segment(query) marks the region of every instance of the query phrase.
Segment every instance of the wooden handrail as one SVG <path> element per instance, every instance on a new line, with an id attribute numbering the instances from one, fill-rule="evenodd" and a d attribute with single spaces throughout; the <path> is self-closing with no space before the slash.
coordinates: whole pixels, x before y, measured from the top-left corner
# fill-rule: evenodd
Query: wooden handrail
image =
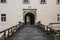
<path id="1" fill-rule="evenodd" d="M 49 27 L 47 28 L 53 29 L 53 28 L 50 27 L 50 25 L 60 24 L 60 22 L 56 22 L 58 23 L 49 23 L 48 27 L 49 25 Z M 54 29 L 55 31 L 58 31 L 56 30 Z"/>
<path id="2" fill-rule="evenodd" d="M 51 39 L 54 40 L 54 35 L 55 37 L 57 33 L 60 38 L 60 33 L 56 30 L 52 28 L 47 26 L 47 34 L 49 34 Z M 51 30 L 48 30 L 49 29 Z M 60 39 L 59 38 L 59 40 L 60 40 Z"/>
<path id="3" fill-rule="evenodd" d="M 0 31 L 0 33 L 4 32 L 10 29 L 16 27 L 14 26 L 12 27 L 11 27 L 2 31 Z"/>
<path id="4" fill-rule="evenodd" d="M 60 24 L 60 22 L 56 22 L 58 23 L 49 23 L 49 25 L 58 24 Z"/>
<path id="5" fill-rule="evenodd" d="M 52 31 L 57 34 L 58 32 L 54 29 L 50 27 L 47 26 L 47 31 L 51 31 L 50 32 Z M 49 29 L 51 30 L 48 30 Z"/>
<path id="6" fill-rule="evenodd" d="M 0 31 L 0 35 L 2 33 L 4 33 L 0 39 L 1 40 L 6 40 L 6 38 L 10 36 L 16 32 L 20 27 L 20 24 L 22 23 L 18 22 L 20 23 L 15 26 L 9 28 L 2 31 Z M 8 34 L 5 33 L 9 32 L 8 33 Z"/>
<path id="7" fill-rule="evenodd" d="M 55 34 L 59 34 L 60 35 L 57 30 L 54 29 L 50 27 L 50 25 L 59 24 L 60 24 L 60 23 L 50 23 L 50 24 L 46 26 L 43 24 L 40 23 L 42 22 L 38 22 L 37 24 L 40 28 L 46 32 L 47 32 L 48 35 L 49 33 L 50 38 L 53 39 L 55 38 L 53 37 L 57 35 Z M 48 30 L 45 30 L 45 26 L 47 29 Z"/>

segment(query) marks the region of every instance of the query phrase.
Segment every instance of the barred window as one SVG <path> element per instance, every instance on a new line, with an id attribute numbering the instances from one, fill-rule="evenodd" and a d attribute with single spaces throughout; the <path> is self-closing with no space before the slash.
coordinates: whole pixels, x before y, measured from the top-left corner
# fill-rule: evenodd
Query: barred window
<path id="1" fill-rule="evenodd" d="M 57 3 L 60 4 L 60 0 L 57 0 Z"/>
<path id="2" fill-rule="evenodd" d="M 1 21 L 6 21 L 6 14 L 1 14 Z"/>
<path id="3" fill-rule="evenodd" d="M 57 15 L 57 20 L 60 21 L 60 14 Z"/>
<path id="4" fill-rule="evenodd" d="M 0 0 L 1 3 L 6 3 L 6 0 Z"/>
<path id="5" fill-rule="evenodd" d="M 46 4 L 46 0 L 40 0 L 40 4 Z"/>
<path id="6" fill-rule="evenodd" d="M 23 0 L 24 5 L 25 4 L 29 4 L 29 0 Z"/>

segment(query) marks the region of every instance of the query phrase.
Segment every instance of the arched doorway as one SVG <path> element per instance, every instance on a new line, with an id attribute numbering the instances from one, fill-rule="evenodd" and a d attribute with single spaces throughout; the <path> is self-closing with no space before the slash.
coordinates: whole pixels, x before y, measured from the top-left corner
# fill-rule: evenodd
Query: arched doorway
<path id="1" fill-rule="evenodd" d="M 34 25 L 35 23 L 35 15 L 32 13 L 27 13 L 24 18 L 25 24 L 26 26 L 27 24 Z"/>

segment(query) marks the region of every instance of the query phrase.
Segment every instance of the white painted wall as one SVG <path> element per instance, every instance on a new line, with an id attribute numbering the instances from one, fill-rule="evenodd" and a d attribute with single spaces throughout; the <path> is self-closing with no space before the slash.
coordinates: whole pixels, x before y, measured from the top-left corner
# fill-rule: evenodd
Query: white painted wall
<path id="1" fill-rule="evenodd" d="M 7 0 L 7 3 L 6 4 L 2 3 L 4 4 L 0 3 L 0 18 L 2 13 L 6 13 L 7 17 L 7 21 L 5 22 L 1 22 L 1 19 L 0 22 L 0 31 L 15 25 L 18 24 L 19 21 L 22 21 L 23 23 L 23 10 L 21 9 L 29 9 L 29 6 L 31 6 L 30 10 L 31 9 L 37 9 L 37 14 L 36 12 L 37 16 L 36 22 L 41 21 L 42 21 L 43 24 L 47 25 L 52 22 L 58 22 L 57 19 L 57 14 L 60 13 L 60 3 L 58 6 L 57 1 L 58 0 L 46 0 L 47 3 L 45 4 L 40 4 L 40 0 L 30 0 L 30 4 L 25 4 L 21 3 L 24 1 L 22 0 Z"/>

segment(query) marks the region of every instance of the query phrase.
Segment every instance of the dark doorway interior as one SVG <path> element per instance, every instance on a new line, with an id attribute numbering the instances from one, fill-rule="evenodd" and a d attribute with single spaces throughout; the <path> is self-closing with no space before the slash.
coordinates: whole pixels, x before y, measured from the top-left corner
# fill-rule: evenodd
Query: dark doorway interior
<path id="1" fill-rule="evenodd" d="M 34 25 L 35 23 L 35 15 L 32 13 L 28 13 L 25 15 L 24 22 L 25 20 L 25 25 L 27 25 L 27 15 L 28 17 L 29 15 L 30 25 Z"/>

